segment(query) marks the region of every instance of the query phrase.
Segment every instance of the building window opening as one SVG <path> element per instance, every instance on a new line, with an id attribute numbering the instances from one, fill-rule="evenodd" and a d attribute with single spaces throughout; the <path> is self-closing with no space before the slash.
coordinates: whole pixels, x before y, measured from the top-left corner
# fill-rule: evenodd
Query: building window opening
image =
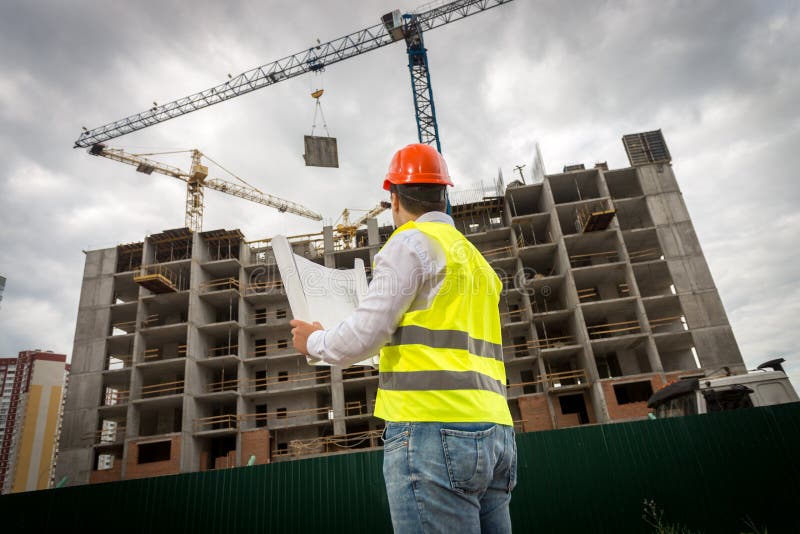
<path id="1" fill-rule="evenodd" d="M 646 402 L 653 395 L 652 385 L 650 381 L 641 381 L 622 384 L 616 384 L 613 386 L 618 406 L 621 405 L 639 402 Z"/>

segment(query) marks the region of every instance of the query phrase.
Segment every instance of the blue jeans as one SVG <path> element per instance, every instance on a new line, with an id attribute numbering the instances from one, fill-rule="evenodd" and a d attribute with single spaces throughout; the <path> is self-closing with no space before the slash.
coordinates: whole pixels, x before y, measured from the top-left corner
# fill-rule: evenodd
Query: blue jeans
<path id="1" fill-rule="evenodd" d="M 507 533 L 511 532 L 509 505 L 512 491 L 516 484 L 516 445 L 513 427 L 488 423 L 401 423 L 387 422 L 383 435 L 384 445 L 383 471 L 393 526 L 395 533 Z"/>

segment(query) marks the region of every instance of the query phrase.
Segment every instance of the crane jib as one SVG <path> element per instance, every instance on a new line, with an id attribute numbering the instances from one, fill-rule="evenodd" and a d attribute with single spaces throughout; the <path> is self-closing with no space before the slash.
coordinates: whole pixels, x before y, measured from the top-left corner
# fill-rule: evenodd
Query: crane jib
<path id="1" fill-rule="evenodd" d="M 398 40 L 388 32 L 385 25 L 381 23 L 326 43 L 321 43 L 308 49 L 231 77 L 228 81 L 192 95 L 161 105 L 156 105 L 145 111 L 90 130 L 85 130 L 74 143 L 75 148 L 87 148 L 99 143 L 181 116 L 305 73 L 314 71 L 338 62 L 393 43 Z M 459 0 L 445 3 L 438 3 L 433 7 L 414 15 L 420 32 L 429 30 L 512 1 L 508 0 Z"/>

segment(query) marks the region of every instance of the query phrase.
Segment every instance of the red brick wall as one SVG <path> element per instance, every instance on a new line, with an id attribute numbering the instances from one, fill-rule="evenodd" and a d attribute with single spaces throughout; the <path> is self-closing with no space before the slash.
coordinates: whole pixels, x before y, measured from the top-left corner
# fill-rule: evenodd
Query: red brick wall
<path id="1" fill-rule="evenodd" d="M 201 451 L 200 454 L 200 463 L 199 470 L 201 471 L 205 471 L 209 469 L 207 466 L 208 465 L 208 461 L 209 453 L 206 451 Z"/>
<path id="2" fill-rule="evenodd" d="M 258 428 L 260 429 L 245 431 L 241 431 L 241 459 L 242 465 L 246 465 L 251 455 L 256 455 L 255 465 L 269 463 L 270 456 L 269 435 L 267 428 Z"/>
<path id="3" fill-rule="evenodd" d="M 615 380 L 607 380 L 601 382 L 610 419 L 617 420 L 646 417 L 650 410 L 647 406 L 646 401 L 631 403 L 620 405 L 617 403 L 616 396 L 613 386 L 617 384 L 645 381 L 650 380 L 653 393 L 664 386 L 664 381 L 657 375 L 653 375 L 648 377 L 643 376 L 635 379 L 629 378 L 631 377 Z"/>
<path id="4" fill-rule="evenodd" d="M 541 394 L 526 395 L 518 398 L 518 403 L 522 424 L 523 432 L 528 432 L 546 430 L 552 430 L 553 426 L 546 397 L 543 393 Z"/>
<path id="5" fill-rule="evenodd" d="M 126 466 L 126 479 L 130 479 L 152 477 L 173 474 L 178 474 L 180 471 L 180 456 L 181 440 L 180 436 L 174 436 L 170 438 L 171 444 L 170 460 L 140 464 L 137 463 L 138 455 L 138 442 L 132 441 L 128 442 L 128 452 Z M 154 440 L 138 440 L 145 442 L 151 442 Z"/>
<path id="6" fill-rule="evenodd" d="M 91 484 L 109 482 L 121 480 L 121 474 L 122 460 L 115 458 L 114 463 L 111 469 L 103 470 L 92 470 L 90 474 L 89 483 Z"/>
<path id="7" fill-rule="evenodd" d="M 579 415 L 575 413 L 565 414 L 560 413 L 560 409 L 556 409 L 556 428 L 567 428 L 581 425 L 580 423 Z"/>
<path id="8" fill-rule="evenodd" d="M 666 380 L 666 384 L 676 381 L 680 380 L 684 376 L 697 376 L 698 372 L 697 369 L 693 371 L 682 371 L 671 373 L 665 374 Z"/>
<path id="9" fill-rule="evenodd" d="M 216 457 L 214 469 L 220 469 L 236 467 L 236 451 L 232 450 L 226 456 Z"/>

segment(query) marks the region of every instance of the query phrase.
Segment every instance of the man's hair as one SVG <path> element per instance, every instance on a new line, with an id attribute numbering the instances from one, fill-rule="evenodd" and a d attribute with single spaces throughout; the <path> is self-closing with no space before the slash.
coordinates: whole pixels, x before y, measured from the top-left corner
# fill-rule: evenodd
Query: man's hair
<path id="1" fill-rule="evenodd" d="M 392 184 L 389 192 L 397 194 L 401 206 L 412 215 L 418 216 L 431 211 L 435 211 L 446 212 L 446 186 L 438 184 Z"/>

